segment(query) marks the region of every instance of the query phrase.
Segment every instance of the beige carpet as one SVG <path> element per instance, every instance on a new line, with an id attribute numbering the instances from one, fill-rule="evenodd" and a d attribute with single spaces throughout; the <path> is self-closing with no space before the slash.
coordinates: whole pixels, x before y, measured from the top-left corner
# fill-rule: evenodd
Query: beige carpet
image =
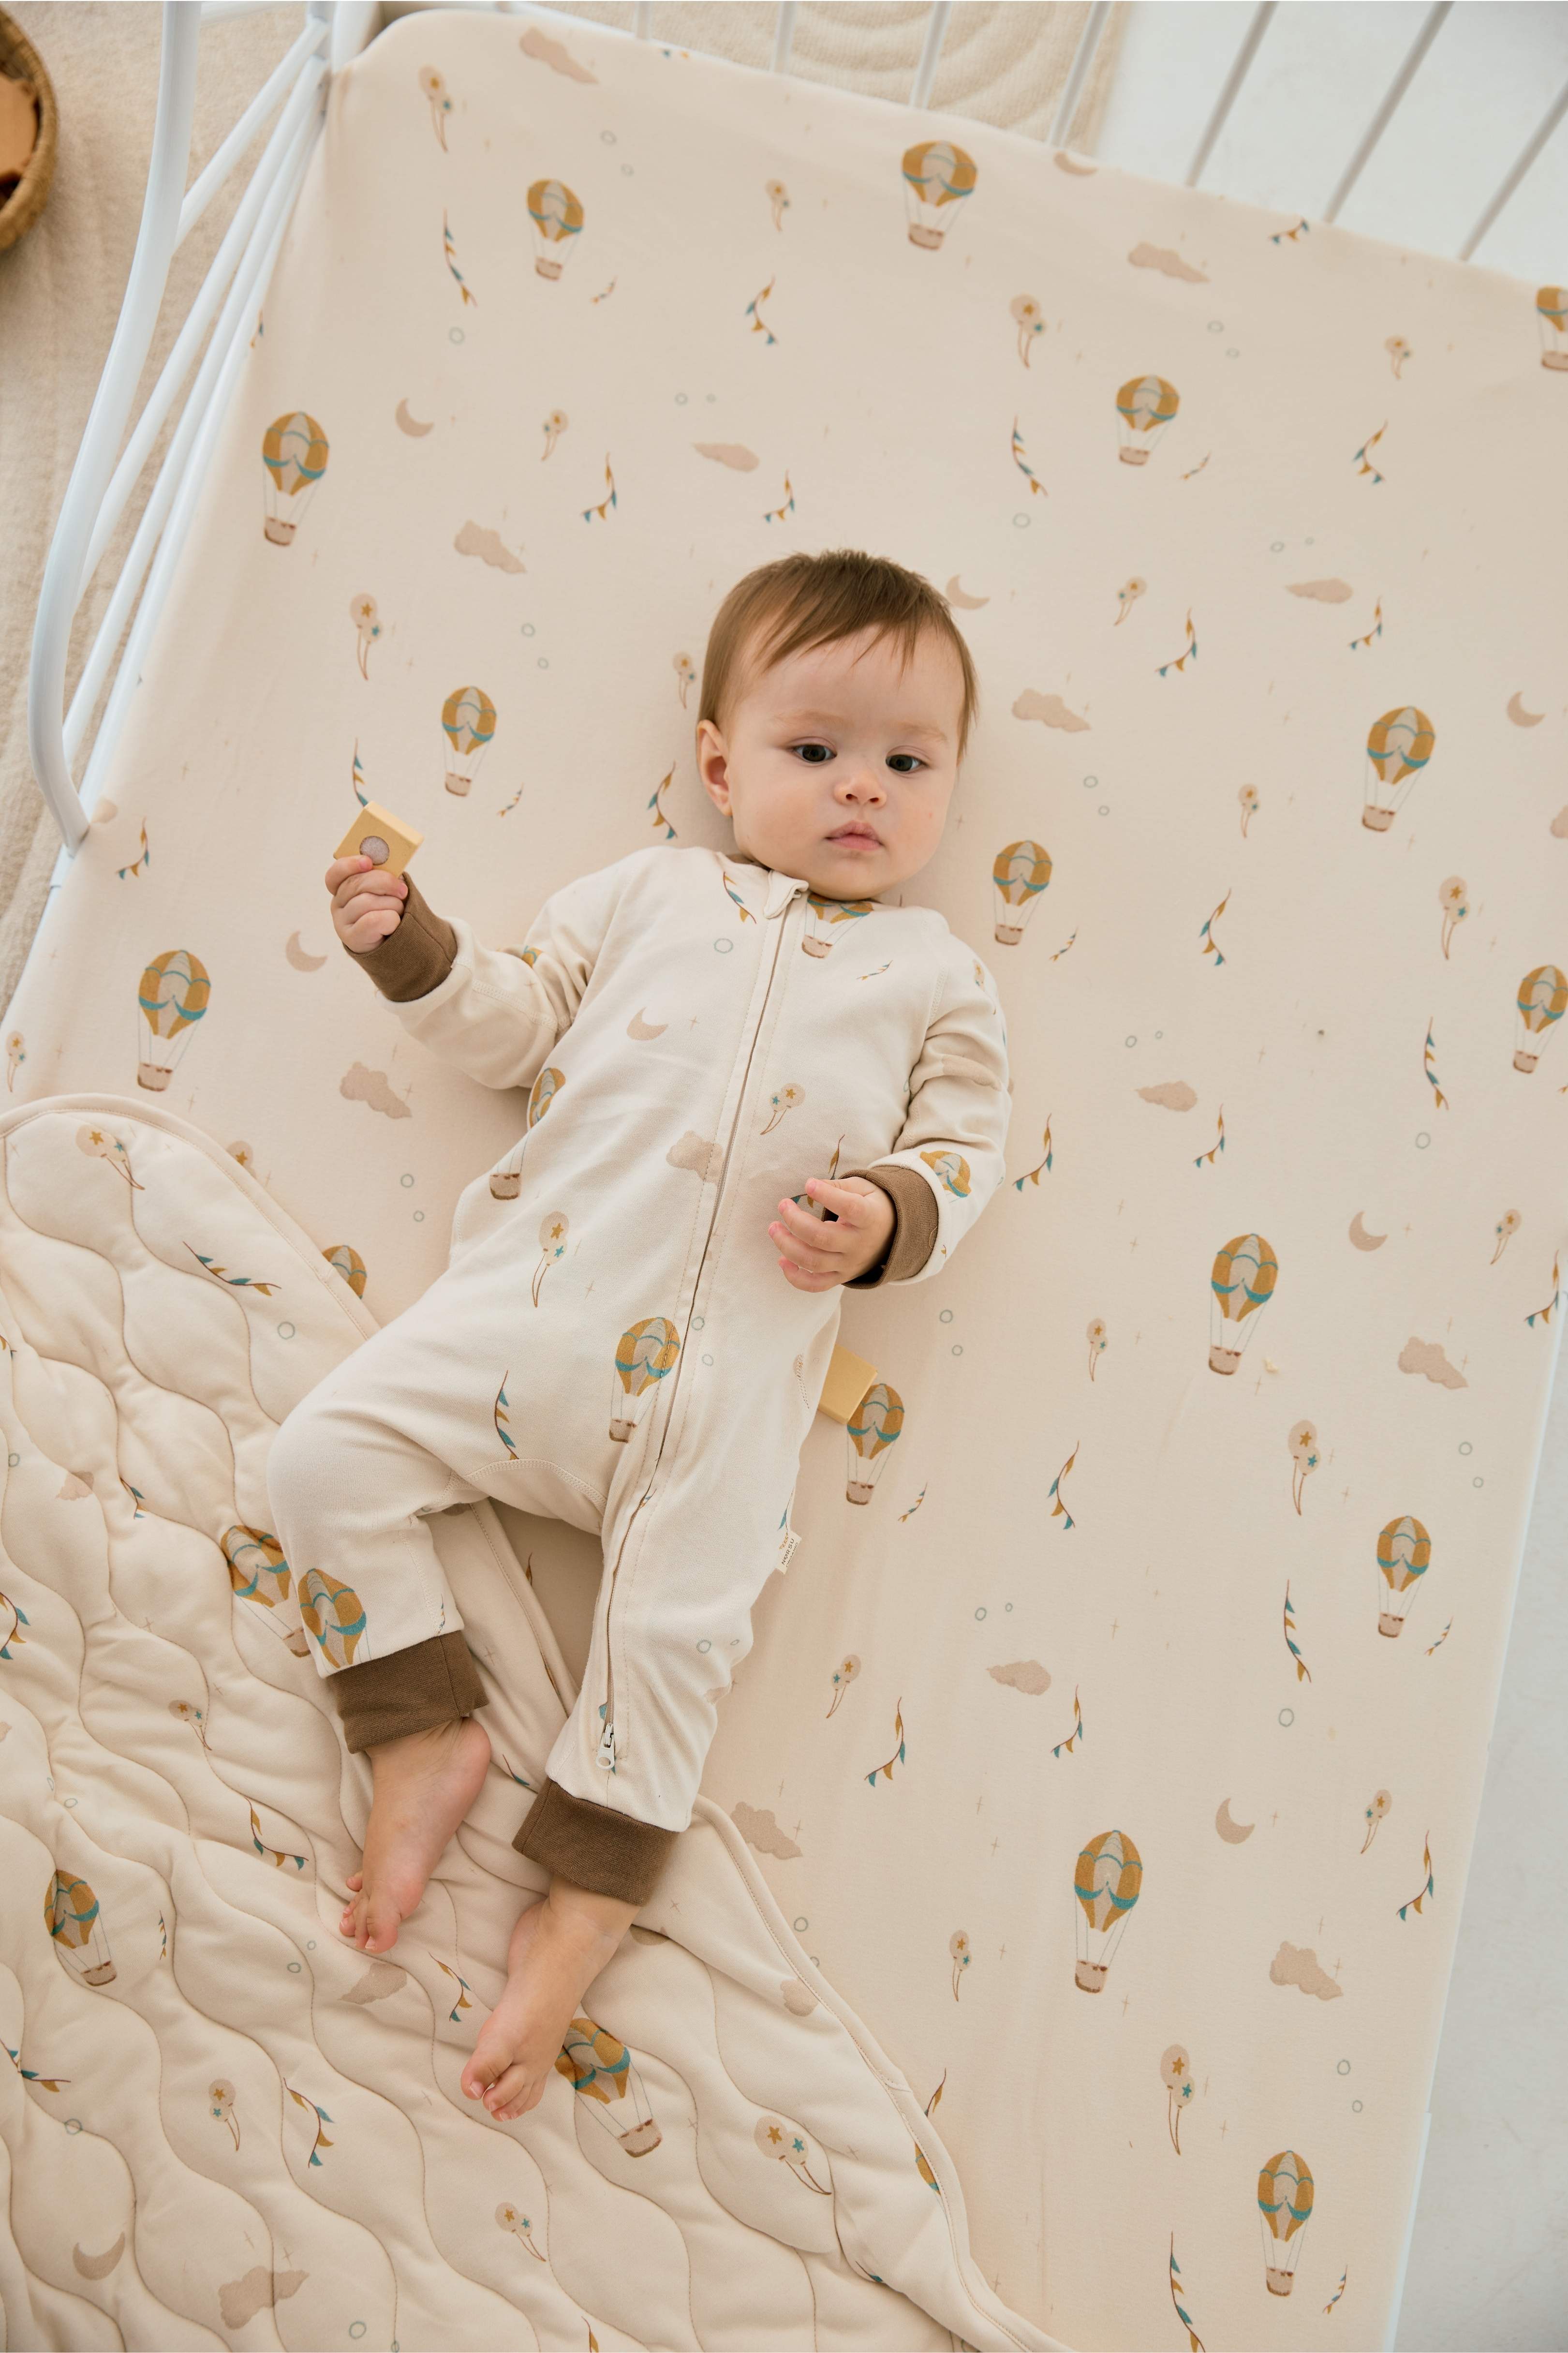
<path id="1" fill-rule="evenodd" d="M 112 334 L 135 244 L 154 123 L 161 8 L 151 0 L 11 0 L 10 12 L 42 54 L 60 106 L 60 144 L 55 179 L 44 215 L 14 249 L 0 255 L 0 541 L 9 551 L 10 588 L 0 609 L 0 1008 L 7 1007 L 37 924 L 60 840 L 31 773 L 26 697 L 33 624 L 47 552 Z M 953 11 L 931 95 L 931 104 L 1040 137 L 1048 130 L 1088 11 L 1087 5 L 1033 5 L 1033 0 L 964 0 Z M 791 69 L 803 79 L 833 80 L 897 102 L 908 101 L 929 11 L 921 0 L 803 0 L 796 16 Z M 303 23 L 297 1 L 206 26 L 203 35 L 190 172 L 194 178 Z M 773 0 L 666 0 L 654 12 L 654 37 L 764 67 L 772 60 Z M 175 256 L 140 395 L 149 393 L 242 191 L 237 172 Z M 78 616 L 68 671 L 68 704 L 163 451 L 161 440 Z M 1118 0 L 1071 129 L 1070 143 L 1091 152 L 1119 48 L 1127 0 Z M 631 27 L 634 11 L 627 0 L 565 0 L 565 12 Z M 410 13 L 394 0 L 385 16 Z"/>

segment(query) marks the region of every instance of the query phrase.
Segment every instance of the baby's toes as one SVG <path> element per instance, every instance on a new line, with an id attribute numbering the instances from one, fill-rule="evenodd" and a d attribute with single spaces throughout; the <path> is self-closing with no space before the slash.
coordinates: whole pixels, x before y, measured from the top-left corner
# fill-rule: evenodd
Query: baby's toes
<path id="1" fill-rule="evenodd" d="M 459 2080 L 461 2091 L 470 2099 L 479 2100 L 488 2089 L 490 2079 L 476 2055 L 471 2058 L 461 2073 Z"/>
<path id="2" fill-rule="evenodd" d="M 485 2105 L 499 2120 L 507 2120 L 534 2105 L 542 2087 L 531 2084 L 530 2071 L 521 2063 L 515 2063 L 504 2070 L 485 2095 Z M 534 2096 L 531 2100 L 524 2095 L 532 2088 Z"/>
<path id="3" fill-rule="evenodd" d="M 360 1899 L 361 1922 L 366 1932 L 363 1948 L 374 1953 L 384 1952 L 395 1942 L 401 1923 L 401 1915 L 395 1903 L 385 1894 L 374 1894 Z"/>

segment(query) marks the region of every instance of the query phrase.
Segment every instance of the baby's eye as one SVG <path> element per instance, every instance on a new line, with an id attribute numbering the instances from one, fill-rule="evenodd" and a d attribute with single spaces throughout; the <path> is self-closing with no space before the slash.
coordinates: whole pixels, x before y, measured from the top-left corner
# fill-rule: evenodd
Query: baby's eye
<path id="1" fill-rule="evenodd" d="M 926 765 L 917 755 L 908 754 L 889 754 L 889 764 L 891 765 L 894 761 L 908 760 L 913 763 L 915 766 Z M 912 773 L 912 769 L 904 768 L 895 771 L 900 774 Z"/>
<path id="2" fill-rule="evenodd" d="M 804 754 L 821 752 L 828 757 L 832 756 L 831 748 L 821 743 L 805 743 L 790 747 L 795 751 Z M 820 762 L 813 760 L 809 764 L 821 765 Z"/>

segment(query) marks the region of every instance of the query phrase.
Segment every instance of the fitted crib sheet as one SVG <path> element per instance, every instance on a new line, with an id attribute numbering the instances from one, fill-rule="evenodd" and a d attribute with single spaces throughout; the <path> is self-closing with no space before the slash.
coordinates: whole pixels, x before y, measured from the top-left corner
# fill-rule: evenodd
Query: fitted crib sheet
<path id="1" fill-rule="evenodd" d="M 1563 502 L 1568 357 L 1551 290 L 1112 169 L 1005 132 L 743 70 L 577 21 L 437 10 L 394 23 L 342 77 L 95 819 L 7 1015 L 9 1097 L 142 1088 L 230 1151 L 389 1318 L 439 1271 L 457 1191 L 520 1133 L 522 1106 L 438 1065 L 402 1033 L 332 938 L 320 873 L 365 797 L 418 825 L 426 896 L 506 944 L 563 880 L 647 841 L 731 843 L 696 778 L 691 743 L 705 629 L 732 579 L 786 549 L 852 543 L 896 555 L 945 588 L 977 660 L 984 707 L 939 852 L 903 892 L 940 909 L 997 976 L 1014 1060 L 1010 1180 L 938 1283 L 845 1298 L 840 1341 L 875 1365 L 902 1415 L 864 1507 L 854 1438 L 819 1415 L 805 1449 L 789 1574 L 770 1580 L 704 1778 L 813 1964 L 900 2067 L 952 2155 L 978 2269 L 1011 2313 L 1074 2347 L 1382 2345 L 1388 2327 L 1561 1321 L 1568 832 L 1553 670 L 1562 557 L 1536 518 Z M 567 1652 L 598 1570 L 588 1538 L 544 1521 L 512 1530 Z"/>

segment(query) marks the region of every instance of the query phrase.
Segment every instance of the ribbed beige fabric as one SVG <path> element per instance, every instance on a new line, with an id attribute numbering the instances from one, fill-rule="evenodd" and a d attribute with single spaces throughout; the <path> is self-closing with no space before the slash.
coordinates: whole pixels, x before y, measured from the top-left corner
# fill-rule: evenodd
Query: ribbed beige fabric
<path id="1" fill-rule="evenodd" d="M 154 0 L 82 5 L 82 0 L 16 0 L 11 12 L 44 55 L 61 108 L 61 150 L 44 216 L 0 265 L 0 533 L 7 552 L 7 594 L 0 603 L 0 1008 L 9 1002 L 40 915 L 59 841 L 33 777 L 27 745 L 26 689 L 34 617 L 47 550 L 115 327 L 140 220 L 156 106 L 161 9 Z M 951 17 L 931 103 L 1042 136 L 1049 127 L 1088 13 L 1087 5 L 1034 5 L 1034 0 L 970 0 Z M 926 0 L 805 0 L 796 14 L 791 72 L 906 102 L 925 37 Z M 192 149 L 193 178 L 301 26 L 301 7 L 289 4 L 204 29 Z M 765 68 L 773 54 L 773 0 L 667 0 L 654 11 L 655 36 Z M 237 172 L 176 255 L 139 397 L 150 391 L 237 202 L 244 181 Z M 163 436 L 78 617 L 67 681 L 69 700 L 167 443 Z M 1070 143 L 1090 151 L 1113 75 L 1127 2 L 1118 0 L 1075 115 Z M 630 26 L 633 9 L 615 0 L 568 0 L 567 13 Z M 412 12 L 390 0 L 387 20 Z"/>

